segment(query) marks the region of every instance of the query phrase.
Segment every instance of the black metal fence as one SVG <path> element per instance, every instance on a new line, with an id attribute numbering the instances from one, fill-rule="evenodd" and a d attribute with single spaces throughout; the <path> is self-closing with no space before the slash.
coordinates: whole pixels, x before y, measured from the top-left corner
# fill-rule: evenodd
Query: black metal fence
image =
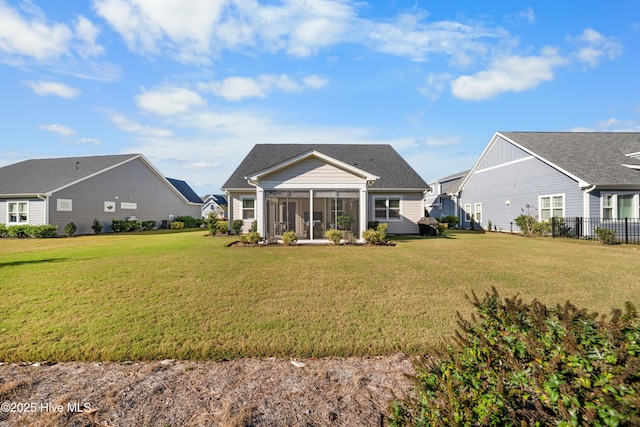
<path id="1" fill-rule="evenodd" d="M 621 219 L 587 218 L 579 217 L 574 217 L 570 218 L 552 218 L 551 223 L 551 236 L 557 238 L 590 239 L 598 239 L 596 228 L 611 230 L 615 233 L 615 238 L 618 242 L 628 244 L 640 244 L 640 219 L 627 218 Z"/>

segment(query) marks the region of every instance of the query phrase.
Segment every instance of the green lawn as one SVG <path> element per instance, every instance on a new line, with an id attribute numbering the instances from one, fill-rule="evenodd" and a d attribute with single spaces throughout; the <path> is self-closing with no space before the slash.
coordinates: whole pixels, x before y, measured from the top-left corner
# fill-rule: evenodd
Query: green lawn
<path id="1" fill-rule="evenodd" d="M 526 300 L 537 299 L 550 305 L 570 300 L 576 305 L 605 313 L 629 300 L 638 306 L 640 250 L 637 246 L 605 246 L 590 242 L 538 239 L 495 233 L 450 232 L 447 238 L 396 238 L 396 247 L 362 246 L 226 247 L 233 237 L 208 237 L 204 231 L 189 232 L 119 234 L 38 240 L 0 240 L 0 361 L 81 360 L 219 359 L 245 357 L 311 357 L 386 354 L 401 351 L 409 354 L 426 352 L 455 329 L 455 311 L 468 315 L 471 309 L 464 296 L 472 291 L 482 295 L 494 285 L 503 296 L 519 295 Z"/>

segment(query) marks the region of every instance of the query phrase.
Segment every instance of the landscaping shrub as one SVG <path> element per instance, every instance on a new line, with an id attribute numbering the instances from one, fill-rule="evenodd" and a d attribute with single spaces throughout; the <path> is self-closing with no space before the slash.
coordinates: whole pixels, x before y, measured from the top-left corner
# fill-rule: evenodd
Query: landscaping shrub
<path id="1" fill-rule="evenodd" d="M 57 226 L 53 225 L 15 225 L 7 227 L 3 224 L 0 224 L 0 238 L 51 238 L 56 236 Z"/>
<path id="2" fill-rule="evenodd" d="M 184 223 L 179 221 L 173 221 L 172 223 L 171 221 L 170 229 L 183 229 L 184 227 Z"/>
<path id="3" fill-rule="evenodd" d="M 188 216 L 178 216 L 174 218 L 175 223 L 176 222 L 181 222 L 184 224 L 184 228 L 195 228 L 199 227 L 202 223 L 202 219 L 197 219 L 191 216 L 187 215 Z"/>
<path id="4" fill-rule="evenodd" d="M 376 231 L 378 232 L 379 238 L 380 243 L 386 243 L 388 234 L 387 232 L 388 226 L 388 224 L 384 223 L 382 223 L 377 226 Z"/>
<path id="5" fill-rule="evenodd" d="M 600 242 L 606 245 L 611 245 L 616 243 L 616 231 L 604 228 L 596 227 L 595 232 Z"/>
<path id="6" fill-rule="evenodd" d="M 252 221 L 251 225 L 250 232 L 257 232 L 257 220 L 253 220 L 255 221 Z"/>
<path id="7" fill-rule="evenodd" d="M 357 239 L 356 235 L 354 233 L 350 232 L 349 231 L 346 235 L 344 240 L 346 245 L 353 245 L 356 243 Z"/>
<path id="8" fill-rule="evenodd" d="M 340 241 L 342 237 L 342 234 L 340 230 L 334 229 L 330 229 L 326 231 L 324 235 L 326 239 L 330 240 L 332 242 L 336 245 L 340 244 Z"/>
<path id="9" fill-rule="evenodd" d="M 459 217 L 458 217 L 454 215 L 448 215 L 440 218 L 436 218 L 438 222 L 443 224 L 447 224 L 448 228 L 455 228 L 459 223 Z"/>
<path id="10" fill-rule="evenodd" d="M 128 231 L 128 229 L 127 220 L 112 219 L 110 227 L 111 227 L 112 231 L 116 233 L 119 232 L 123 232 Z"/>
<path id="11" fill-rule="evenodd" d="M 363 232 L 362 236 L 364 240 L 368 243 L 373 245 L 381 243 L 380 242 L 380 234 L 377 230 L 369 229 Z"/>
<path id="12" fill-rule="evenodd" d="M 452 425 L 515 426 L 557 425 L 564 426 L 594 425 L 601 426 L 640 426 L 640 318 L 633 304 L 627 303 L 625 312 L 613 310 L 611 316 L 599 316 L 568 303 L 549 308 L 537 301 L 525 305 L 518 297 L 502 299 L 494 289 L 480 301 L 474 293 L 470 299 L 477 314 L 467 321 L 458 314 L 458 329 L 453 343 L 441 351 L 438 357 L 425 358 L 418 365 L 417 385 L 418 397 L 393 404 L 390 425 L 448 426 Z"/>
<path id="13" fill-rule="evenodd" d="M 102 223 L 96 218 L 94 218 L 91 227 L 95 234 L 97 234 L 101 233 L 102 229 Z"/>
<path id="14" fill-rule="evenodd" d="M 217 233 L 218 229 L 218 219 L 215 214 L 214 212 L 210 212 L 207 217 L 205 221 L 207 227 L 211 235 L 215 235 Z"/>
<path id="15" fill-rule="evenodd" d="M 241 233 L 242 228 L 243 224 L 243 220 L 239 219 L 237 219 L 232 222 L 231 227 L 234 232 L 236 235 L 240 235 Z"/>
<path id="16" fill-rule="evenodd" d="M 142 229 L 146 231 L 150 231 L 157 227 L 157 221 L 153 220 L 144 220 L 146 221 L 142 221 L 141 224 Z"/>
<path id="17" fill-rule="evenodd" d="M 436 229 L 437 235 L 444 235 L 447 229 L 447 226 L 445 226 L 445 223 L 437 223 L 436 225 Z"/>
<path id="18" fill-rule="evenodd" d="M 73 222 L 69 222 L 71 223 L 66 224 L 64 228 L 65 235 L 68 237 L 73 237 L 75 234 L 77 230 L 77 226 Z"/>
<path id="19" fill-rule="evenodd" d="M 228 221 L 220 220 L 216 222 L 216 227 L 215 234 L 228 234 L 228 228 L 229 226 Z"/>
<path id="20" fill-rule="evenodd" d="M 283 232 L 282 239 L 283 244 L 288 245 L 293 245 L 297 242 L 298 238 L 295 232 L 296 231 L 288 231 L 284 233 Z"/>
<path id="21" fill-rule="evenodd" d="M 252 244 L 258 244 L 259 242 L 263 240 L 262 236 L 257 232 L 254 231 L 247 234 L 240 236 L 240 240 L 245 243 Z"/>

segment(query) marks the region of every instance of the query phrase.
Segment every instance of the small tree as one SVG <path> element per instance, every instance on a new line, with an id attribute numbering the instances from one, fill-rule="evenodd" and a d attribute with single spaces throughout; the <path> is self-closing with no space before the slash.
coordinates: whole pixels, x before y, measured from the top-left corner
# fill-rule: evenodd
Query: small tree
<path id="1" fill-rule="evenodd" d="M 535 212 L 535 207 L 528 204 L 525 206 L 526 210 L 522 207 L 522 214 L 519 216 L 514 221 L 524 235 L 531 236 L 535 234 L 536 229 L 536 225 L 538 221 Z"/>
<path id="2" fill-rule="evenodd" d="M 101 233 L 102 229 L 102 223 L 96 218 L 94 218 L 91 227 L 95 234 L 97 234 Z"/>
<path id="3" fill-rule="evenodd" d="M 243 224 L 243 220 L 239 219 L 237 219 L 233 221 L 231 227 L 236 235 L 240 235 L 241 233 L 242 228 Z"/>
<path id="4" fill-rule="evenodd" d="M 65 235 L 68 237 L 73 237 L 77 230 L 77 229 L 76 225 L 72 222 L 66 224 L 64 228 Z"/>

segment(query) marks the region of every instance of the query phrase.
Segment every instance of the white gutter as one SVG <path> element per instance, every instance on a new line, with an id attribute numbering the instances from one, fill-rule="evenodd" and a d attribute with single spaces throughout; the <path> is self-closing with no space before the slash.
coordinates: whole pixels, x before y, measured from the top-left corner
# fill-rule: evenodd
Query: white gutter
<path id="1" fill-rule="evenodd" d="M 596 188 L 596 184 L 593 184 L 590 188 L 586 189 L 583 194 L 583 217 L 588 219 L 591 215 L 590 214 L 590 209 L 589 196 L 592 191 Z"/>

